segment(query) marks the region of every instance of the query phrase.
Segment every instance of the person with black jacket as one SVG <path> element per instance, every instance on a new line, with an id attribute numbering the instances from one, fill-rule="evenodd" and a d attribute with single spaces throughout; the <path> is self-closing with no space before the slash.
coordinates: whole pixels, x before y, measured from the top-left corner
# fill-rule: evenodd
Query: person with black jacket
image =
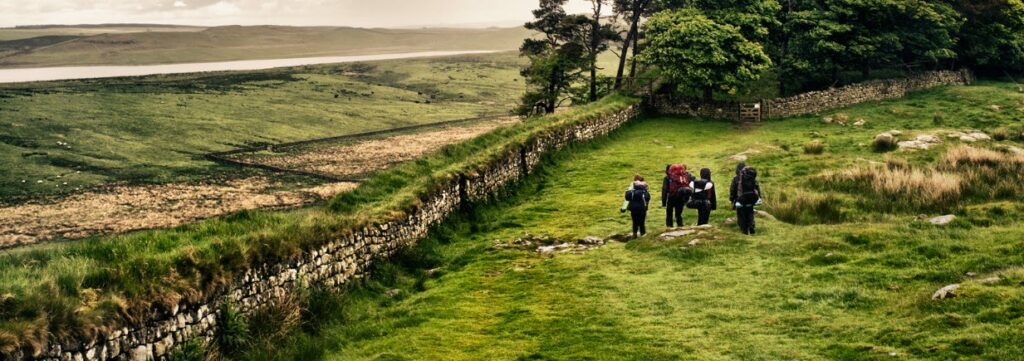
<path id="1" fill-rule="evenodd" d="M 737 220 L 740 230 L 745 234 L 756 234 L 755 211 L 754 206 L 761 203 L 761 191 L 756 178 L 756 170 L 741 162 L 736 169 L 736 175 L 733 180 L 730 189 L 730 200 L 737 212 Z"/>
<path id="2" fill-rule="evenodd" d="M 711 211 L 717 208 L 717 201 L 714 189 L 714 184 L 711 180 L 711 170 L 708 168 L 703 168 L 700 172 L 701 178 L 690 182 L 690 188 L 694 190 L 690 202 L 690 206 L 698 211 L 698 219 L 697 226 L 708 224 Z"/>
<path id="3" fill-rule="evenodd" d="M 646 228 L 645 224 L 651 196 L 648 190 L 648 185 L 644 181 L 643 177 L 637 176 L 635 181 L 631 190 L 627 190 L 625 194 L 625 200 L 629 203 L 627 208 L 630 212 L 632 220 L 632 224 L 633 238 L 637 238 L 638 234 L 643 237 L 646 233 Z"/>

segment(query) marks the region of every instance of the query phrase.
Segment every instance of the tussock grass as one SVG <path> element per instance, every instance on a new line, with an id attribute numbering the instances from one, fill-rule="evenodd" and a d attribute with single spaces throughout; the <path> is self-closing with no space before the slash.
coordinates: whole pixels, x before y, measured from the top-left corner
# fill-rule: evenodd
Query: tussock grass
<path id="1" fill-rule="evenodd" d="M 770 199 L 766 202 L 768 211 L 779 220 L 787 223 L 800 225 L 819 224 L 831 224 L 842 223 L 848 219 L 848 213 L 844 208 L 847 202 L 831 194 L 823 194 L 800 191 L 782 192 L 776 199 Z"/>
<path id="2" fill-rule="evenodd" d="M 803 148 L 805 154 L 814 155 L 818 155 L 823 154 L 825 150 L 825 143 L 819 140 L 814 140 L 809 142 L 805 143 Z"/>
<path id="3" fill-rule="evenodd" d="M 959 146 L 949 150 L 940 161 L 940 168 L 962 174 L 965 182 L 964 186 L 965 194 L 976 199 L 1019 199 L 1024 191 L 1024 155 L 1015 154 L 1002 152 L 990 149 L 967 146 Z"/>
<path id="4" fill-rule="evenodd" d="M 827 171 L 818 177 L 818 181 L 826 188 L 861 195 L 870 205 L 892 210 L 953 210 L 959 203 L 961 190 L 961 177 L 953 173 L 946 173 L 930 169 L 909 169 L 876 165 L 862 165 L 836 171 Z"/>

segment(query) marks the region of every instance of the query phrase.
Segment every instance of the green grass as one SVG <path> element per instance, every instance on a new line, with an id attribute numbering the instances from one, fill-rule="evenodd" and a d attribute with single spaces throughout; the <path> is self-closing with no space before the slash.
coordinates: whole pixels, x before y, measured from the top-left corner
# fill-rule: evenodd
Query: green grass
<path id="1" fill-rule="evenodd" d="M 37 344 L 46 338 L 92 333 L 118 324 L 158 307 L 172 307 L 183 299 L 196 302 L 220 290 L 251 266 L 295 258 L 302 253 L 371 223 L 382 223 L 401 218 L 425 197 L 457 175 L 487 164 L 495 157 L 546 131 L 625 109 L 639 100 L 616 96 L 554 116 L 538 118 L 494 131 L 467 142 L 445 147 L 436 153 L 413 162 L 408 162 L 373 176 L 360 187 L 333 200 L 326 205 L 285 212 L 247 211 L 226 218 L 204 221 L 167 230 L 141 232 L 113 237 L 96 237 L 68 243 L 31 246 L 0 253 L 0 348 Z"/>
<path id="2" fill-rule="evenodd" d="M 202 153 L 227 150 L 246 145 L 303 140 L 477 116 L 510 110 L 523 89 L 517 73 L 522 61 L 512 53 L 316 66 L 273 70 L 7 85 L 0 85 L 0 169 L 0 201 L 11 198 L 56 194 L 113 182 L 161 182 L 190 180 L 224 172 L 224 168 L 196 157 Z"/>
<path id="3" fill-rule="evenodd" d="M 97 29 L 32 29 L 22 30 L 0 29 L 0 40 L 26 40 L 25 34 L 72 36 L 86 35 L 59 43 L 24 47 L 19 53 L 3 54 L 0 41 L 0 67 L 35 67 L 85 65 L 132 65 L 201 62 L 260 59 L 373 54 L 447 50 L 514 50 L 532 33 L 524 28 L 455 29 L 373 29 L 334 27 L 224 26 L 209 28 L 170 28 L 141 31 L 137 28 L 111 28 L 109 32 L 97 33 Z"/>
<path id="4" fill-rule="evenodd" d="M 1019 198 L 967 196 L 955 211 L 961 217 L 949 227 L 938 227 L 916 220 L 917 211 L 908 209 L 882 214 L 863 200 L 871 195 L 827 191 L 811 182 L 820 172 L 876 161 L 899 159 L 914 167 L 933 165 L 952 143 L 924 152 L 881 154 L 871 150 L 871 138 L 882 130 L 934 131 L 933 115 L 942 112 L 947 127 L 987 129 L 1024 122 L 1024 97 L 1002 82 L 968 87 L 948 87 L 917 94 L 901 100 L 860 105 L 841 112 L 870 121 L 864 129 L 823 124 L 818 117 L 801 117 L 740 128 L 726 123 L 660 117 L 641 120 L 602 140 L 561 153 L 537 175 L 515 189 L 517 195 L 445 224 L 419 245 L 377 268 L 373 281 L 337 297 L 330 310 L 307 316 L 317 324 L 285 341 L 257 347 L 237 360 L 587 359 L 732 359 L 869 360 L 892 359 L 1019 359 L 1024 352 L 1024 242 L 1024 202 Z M 779 203 L 810 197 L 826 198 L 829 208 L 846 216 L 830 223 L 806 214 L 794 218 L 798 224 L 760 220 L 759 234 L 749 238 L 724 225 L 699 247 L 686 247 L 687 240 L 659 241 L 650 236 L 627 244 L 614 244 L 581 254 L 550 256 L 491 247 L 494 242 L 534 234 L 570 240 L 628 230 L 628 218 L 616 211 L 631 175 L 639 173 L 656 183 L 667 161 L 713 168 L 718 185 L 727 186 L 734 163 L 728 157 L 751 148 L 763 150 L 747 162 L 759 169 L 770 212 L 783 211 Z M 958 298 L 930 301 L 933 292 L 944 285 L 965 282 Z M 828 145 L 823 155 L 804 154 L 802 144 L 818 138 Z M 989 285 L 965 280 L 968 272 L 979 273 L 978 279 L 998 273 L 1003 280 Z M 660 231 L 663 213 L 657 208 L 649 215 L 648 226 Z M 722 209 L 713 214 L 712 223 L 720 224 L 734 214 Z M 390 289 L 402 290 L 393 298 L 384 294 Z M 687 210 L 686 222 L 694 222 L 693 210 Z M 441 269 L 429 276 L 424 269 Z"/>

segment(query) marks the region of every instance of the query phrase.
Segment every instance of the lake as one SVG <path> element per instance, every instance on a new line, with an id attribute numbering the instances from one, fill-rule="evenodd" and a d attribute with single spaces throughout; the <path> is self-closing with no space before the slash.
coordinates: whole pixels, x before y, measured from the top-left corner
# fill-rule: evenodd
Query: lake
<path id="1" fill-rule="evenodd" d="M 118 77 L 206 72 L 255 70 L 323 64 L 345 63 L 458 55 L 492 53 L 496 51 L 465 50 L 467 51 L 435 51 L 366 55 L 274 59 L 215 62 L 128 66 L 81 66 L 5 69 L 0 69 L 0 83 L 10 83 Z"/>

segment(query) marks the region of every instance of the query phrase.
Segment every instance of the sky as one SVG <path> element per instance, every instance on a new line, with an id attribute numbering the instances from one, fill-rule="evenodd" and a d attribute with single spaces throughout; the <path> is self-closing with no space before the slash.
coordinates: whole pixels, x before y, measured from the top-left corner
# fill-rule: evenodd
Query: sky
<path id="1" fill-rule="evenodd" d="M 537 6 L 538 0 L 0 0 L 0 28 L 21 25 L 131 23 L 198 25 L 206 26 L 223 25 L 289 25 L 300 26 L 323 25 L 366 27 L 474 26 L 509 26 L 520 25 L 531 18 L 530 11 Z M 591 7 L 586 0 L 571 0 L 566 9 L 572 12 L 585 12 Z"/>

